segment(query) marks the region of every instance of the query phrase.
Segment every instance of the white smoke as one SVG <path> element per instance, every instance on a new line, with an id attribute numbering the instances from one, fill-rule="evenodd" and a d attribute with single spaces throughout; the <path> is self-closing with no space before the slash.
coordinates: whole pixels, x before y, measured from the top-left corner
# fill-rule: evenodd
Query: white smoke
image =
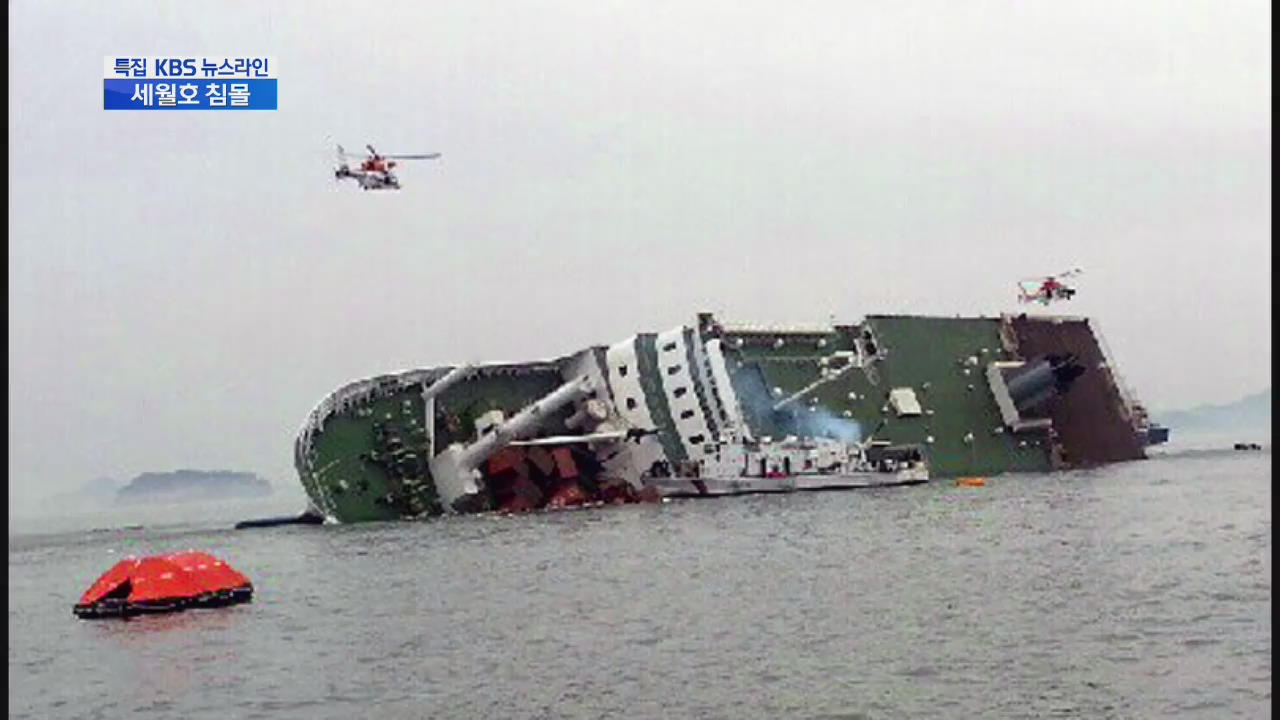
<path id="1" fill-rule="evenodd" d="M 827 437 L 847 444 L 860 441 L 862 437 L 861 426 L 856 420 L 837 416 L 824 406 L 813 406 L 808 409 L 799 409 L 791 414 L 790 433 L 802 437 Z"/>
<path id="2" fill-rule="evenodd" d="M 771 423 L 779 434 L 815 438 L 830 438 L 845 443 L 853 443 L 862 440 L 862 430 L 860 424 L 855 420 L 838 416 L 825 406 L 808 404 L 805 398 L 796 399 L 783 408 L 775 410 L 774 405 L 780 398 L 773 397 L 763 382 L 762 375 L 744 374 L 741 383 L 735 382 L 735 390 L 746 414 Z"/>

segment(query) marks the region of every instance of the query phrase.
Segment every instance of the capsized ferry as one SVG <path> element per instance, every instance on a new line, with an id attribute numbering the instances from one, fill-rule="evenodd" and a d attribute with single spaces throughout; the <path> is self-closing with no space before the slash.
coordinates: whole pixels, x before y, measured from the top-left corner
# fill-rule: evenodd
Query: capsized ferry
<path id="1" fill-rule="evenodd" d="M 1079 317 L 1011 315 L 976 317 L 869 316 L 855 323 L 781 327 L 730 323 L 703 312 L 689 324 L 539 361 L 434 367 L 380 375 L 350 383 L 327 396 L 308 414 L 295 440 L 295 466 L 316 515 L 342 523 L 500 510 L 513 511 L 649 499 L 655 494 L 710 494 L 917 482 L 927 477 L 990 476 L 1004 471 L 1043 472 L 1140 459 L 1153 435 L 1146 411 L 1128 388 L 1093 322 Z"/>

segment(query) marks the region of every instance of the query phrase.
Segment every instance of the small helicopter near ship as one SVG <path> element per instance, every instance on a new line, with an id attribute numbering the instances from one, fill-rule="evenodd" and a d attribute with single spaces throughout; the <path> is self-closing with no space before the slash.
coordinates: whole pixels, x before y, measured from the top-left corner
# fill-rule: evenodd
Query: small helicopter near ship
<path id="1" fill-rule="evenodd" d="M 372 145 L 366 145 L 368 156 L 346 153 L 341 145 L 337 145 L 338 166 L 335 172 L 335 180 L 350 178 L 355 179 L 362 190 L 399 190 L 401 186 L 397 177 L 393 171 L 399 160 L 419 160 L 436 159 L 440 157 L 441 153 L 411 154 L 395 154 L 383 155 L 378 153 Z M 348 163 L 348 159 L 361 159 L 359 165 L 353 170 Z"/>
<path id="2" fill-rule="evenodd" d="M 1046 306 L 1055 301 L 1064 301 L 1069 300 L 1077 293 L 1076 289 L 1062 282 L 1063 279 L 1077 276 L 1084 271 L 1080 268 L 1076 268 L 1054 275 L 1025 279 L 1018 282 L 1019 298 L 1020 303 L 1038 302 Z"/>

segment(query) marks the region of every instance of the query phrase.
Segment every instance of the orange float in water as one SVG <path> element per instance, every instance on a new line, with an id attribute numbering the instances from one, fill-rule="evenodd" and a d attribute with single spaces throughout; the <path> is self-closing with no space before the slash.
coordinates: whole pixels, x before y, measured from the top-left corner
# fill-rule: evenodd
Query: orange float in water
<path id="1" fill-rule="evenodd" d="M 961 477 L 956 480 L 956 485 L 960 487 L 984 487 L 986 482 L 984 477 Z"/>

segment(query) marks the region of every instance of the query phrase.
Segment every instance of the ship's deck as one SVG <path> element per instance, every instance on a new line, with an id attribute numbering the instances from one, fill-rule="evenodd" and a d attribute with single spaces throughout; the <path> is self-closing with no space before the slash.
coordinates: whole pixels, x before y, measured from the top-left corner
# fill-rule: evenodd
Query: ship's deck
<path id="1" fill-rule="evenodd" d="M 864 369 L 854 369 L 815 390 L 795 404 L 804 412 L 812 397 L 838 417 L 848 410 L 866 435 L 895 444 L 918 443 L 928 448 L 933 474 L 940 477 L 1013 471 L 1042 471 L 1051 469 L 1047 442 L 1043 435 L 1014 436 L 999 432 L 1003 423 L 983 374 L 988 363 L 1005 357 L 998 318 L 940 318 L 897 316 L 869 316 L 865 326 L 873 332 L 883 356 Z M 741 363 L 757 365 L 763 374 L 765 390 L 781 389 L 783 398 L 802 389 L 820 378 L 819 358 L 853 347 L 847 334 L 828 335 L 826 346 L 819 349 L 816 340 L 785 338 L 783 347 L 775 347 L 766 339 L 758 338 L 729 354 Z M 888 392 L 895 387 L 913 387 L 926 414 L 916 417 L 898 417 L 888 405 Z M 753 425 L 760 434 L 779 434 L 764 413 L 747 411 Z M 971 355 L 979 361 L 975 367 L 964 364 Z"/>
<path id="2" fill-rule="evenodd" d="M 983 374 L 988 364 L 1008 357 L 1000 339 L 1000 321 L 992 318 L 938 318 L 873 316 L 867 319 L 887 356 L 881 365 L 881 386 L 886 394 L 891 387 L 913 387 L 926 414 L 913 418 L 890 417 L 887 427 L 877 436 L 897 444 L 920 443 L 927 446 L 934 477 L 993 474 L 998 472 L 1043 471 L 1051 469 L 1047 442 L 1043 435 L 1017 436 L 1003 431 L 1003 420 Z M 966 364 L 970 357 L 977 358 L 977 365 Z"/>

